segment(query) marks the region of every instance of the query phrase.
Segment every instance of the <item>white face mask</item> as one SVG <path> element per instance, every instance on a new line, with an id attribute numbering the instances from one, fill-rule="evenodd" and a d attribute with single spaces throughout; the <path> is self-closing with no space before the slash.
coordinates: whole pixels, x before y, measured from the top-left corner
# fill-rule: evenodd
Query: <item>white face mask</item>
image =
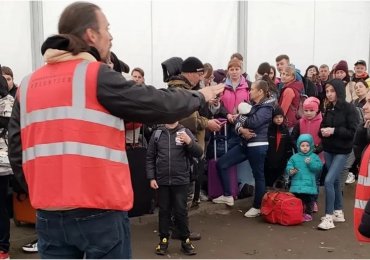
<path id="1" fill-rule="evenodd" d="M 205 86 L 204 81 L 200 81 L 199 84 L 200 88 L 204 88 Z"/>

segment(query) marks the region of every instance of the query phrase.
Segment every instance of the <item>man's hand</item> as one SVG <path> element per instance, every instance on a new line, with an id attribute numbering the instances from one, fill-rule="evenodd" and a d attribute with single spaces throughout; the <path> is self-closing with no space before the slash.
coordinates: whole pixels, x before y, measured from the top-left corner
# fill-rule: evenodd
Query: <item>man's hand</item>
<path id="1" fill-rule="evenodd" d="M 217 84 L 219 85 L 207 87 L 202 89 L 198 90 L 200 92 L 204 95 L 206 103 L 207 102 L 208 102 L 212 99 L 219 94 L 220 94 L 224 91 L 225 85 L 223 84 Z"/>
<path id="2" fill-rule="evenodd" d="M 209 120 L 208 123 L 207 128 L 211 131 L 216 132 L 220 131 L 221 127 L 221 122 L 220 122 L 216 119 L 211 119 L 213 120 Z"/>
<path id="3" fill-rule="evenodd" d="M 219 103 L 219 99 L 218 98 L 214 98 L 210 100 L 209 103 L 210 105 L 214 106 L 218 106 Z"/>
<path id="4" fill-rule="evenodd" d="M 158 189 L 159 188 L 157 183 L 156 180 L 151 180 L 150 183 L 151 188 L 156 189 Z"/>

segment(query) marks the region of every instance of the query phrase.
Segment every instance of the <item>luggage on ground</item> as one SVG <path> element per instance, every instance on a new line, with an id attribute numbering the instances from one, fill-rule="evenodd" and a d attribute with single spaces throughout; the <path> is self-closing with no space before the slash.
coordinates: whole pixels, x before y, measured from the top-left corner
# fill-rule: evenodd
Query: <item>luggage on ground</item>
<path id="1" fill-rule="evenodd" d="M 261 212 L 264 220 L 269 223 L 275 224 L 276 223 L 286 226 L 297 225 L 303 223 L 303 205 L 301 199 L 297 198 L 291 193 L 287 192 L 272 191 L 265 194 L 262 200 Z"/>
<path id="2" fill-rule="evenodd" d="M 225 122 L 224 127 L 224 134 L 222 137 L 220 133 L 214 132 L 214 158 L 209 160 L 208 167 L 208 196 L 210 200 L 220 197 L 223 193 L 223 188 L 217 172 L 216 163 L 219 154 L 218 153 L 219 150 L 217 148 L 218 143 L 217 140 L 223 140 L 223 146 L 225 150 L 223 154 L 227 153 L 228 144 L 227 137 L 227 125 Z M 229 168 L 230 183 L 230 187 L 232 196 L 237 199 L 239 192 L 238 180 L 237 171 L 237 167 L 236 165 Z M 218 119 L 221 121 L 223 120 Z"/>
<path id="3" fill-rule="evenodd" d="M 22 222 L 23 223 L 35 224 L 36 222 L 36 211 L 31 205 L 29 197 L 25 194 L 19 194 L 15 192 L 13 192 L 13 219 L 16 226 L 20 226 Z"/>
<path id="4" fill-rule="evenodd" d="M 155 204 L 155 192 L 150 186 L 146 173 L 146 155 L 147 149 L 142 141 L 142 146 L 128 145 L 126 151 L 130 169 L 132 185 L 134 193 L 134 204 L 132 209 L 128 213 L 129 217 L 134 217 L 141 216 L 147 214 L 154 214 Z M 134 138 L 135 141 L 135 135 Z"/>

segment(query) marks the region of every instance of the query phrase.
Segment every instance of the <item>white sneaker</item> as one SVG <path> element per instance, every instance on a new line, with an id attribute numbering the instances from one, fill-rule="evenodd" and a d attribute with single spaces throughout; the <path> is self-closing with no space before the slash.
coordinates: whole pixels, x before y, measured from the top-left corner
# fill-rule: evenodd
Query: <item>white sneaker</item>
<path id="1" fill-rule="evenodd" d="M 355 175 L 351 172 L 349 172 L 348 175 L 347 179 L 345 183 L 347 184 L 351 184 L 355 182 Z"/>
<path id="2" fill-rule="evenodd" d="M 31 253 L 36 253 L 38 252 L 38 248 L 37 245 L 38 240 L 36 240 L 32 242 L 28 244 L 27 244 L 22 247 L 23 251 Z"/>
<path id="3" fill-rule="evenodd" d="M 335 228 L 335 226 L 333 222 L 333 219 L 331 215 L 326 215 L 325 217 L 321 218 L 321 223 L 318 225 L 318 229 L 325 230 L 327 230 Z"/>
<path id="4" fill-rule="evenodd" d="M 252 207 L 251 209 L 246 212 L 244 216 L 248 218 L 252 218 L 257 217 L 261 215 L 261 211 L 262 210 L 258 209 Z"/>
<path id="5" fill-rule="evenodd" d="M 208 197 L 203 190 L 200 191 L 200 195 L 199 198 L 200 196 L 200 201 L 207 201 L 210 199 Z"/>
<path id="6" fill-rule="evenodd" d="M 212 200 L 213 203 L 220 204 L 225 204 L 229 206 L 233 206 L 234 204 L 234 198 L 231 196 L 225 196 L 223 195 L 219 197 Z"/>
<path id="7" fill-rule="evenodd" d="M 332 216 L 333 222 L 345 222 L 344 214 L 342 210 L 335 210 L 333 215 Z"/>

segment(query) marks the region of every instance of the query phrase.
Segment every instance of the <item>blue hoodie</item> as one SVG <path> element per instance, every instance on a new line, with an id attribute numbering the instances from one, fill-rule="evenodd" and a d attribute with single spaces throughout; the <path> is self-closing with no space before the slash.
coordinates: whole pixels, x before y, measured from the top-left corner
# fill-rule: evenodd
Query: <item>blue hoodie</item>
<path id="1" fill-rule="evenodd" d="M 314 147 L 314 142 L 312 136 L 309 134 L 303 134 L 299 136 L 297 143 L 297 147 L 298 153 L 293 155 L 289 160 L 286 169 L 287 172 L 290 176 L 294 176 L 292 178 L 291 186 L 289 191 L 292 193 L 306 194 L 317 195 L 316 174 L 322 170 L 323 165 L 320 159 L 317 155 L 313 153 Z M 308 142 L 310 145 L 310 150 L 307 154 L 302 153 L 300 149 L 300 144 L 303 142 Z M 290 170 L 295 168 L 299 171 L 293 175 L 290 175 Z M 308 163 L 304 162 L 308 158 L 312 160 Z"/>
<path id="2" fill-rule="evenodd" d="M 256 135 L 248 140 L 242 139 L 242 141 L 247 143 L 256 142 L 268 142 L 268 128 L 270 123 L 272 119 L 272 114 L 274 107 L 275 99 L 269 98 L 271 99 L 266 98 L 262 102 L 258 104 L 253 106 L 250 112 L 247 116 L 243 115 L 239 115 L 236 121 L 236 125 L 235 128 L 237 132 L 239 127 L 251 129 Z"/>

